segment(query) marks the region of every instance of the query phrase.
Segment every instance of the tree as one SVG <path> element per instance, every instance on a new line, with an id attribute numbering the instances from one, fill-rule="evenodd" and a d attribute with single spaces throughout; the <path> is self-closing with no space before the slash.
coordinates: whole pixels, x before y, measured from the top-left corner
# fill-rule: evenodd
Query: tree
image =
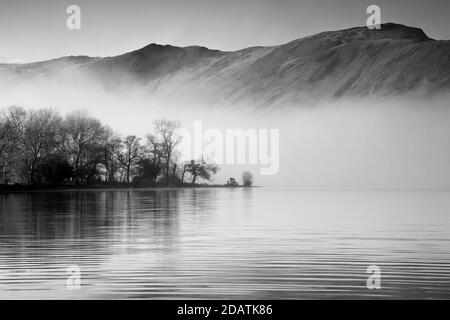
<path id="1" fill-rule="evenodd" d="M 154 122 L 156 136 L 159 137 L 161 145 L 162 157 L 165 161 L 164 165 L 166 176 L 166 184 L 169 184 L 170 174 L 170 166 L 172 162 L 172 158 L 174 155 L 176 146 L 181 142 L 182 137 L 178 135 L 177 130 L 180 126 L 179 122 L 175 121 L 170 121 L 163 119 Z"/>
<path id="2" fill-rule="evenodd" d="M 137 164 L 137 175 L 133 181 L 136 181 L 147 184 L 154 184 L 156 180 L 156 178 L 159 174 L 160 170 L 160 168 L 155 167 L 153 160 L 149 158 L 140 158 Z"/>
<path id="3" fill-rule="evenodd" d="M 83 176 L 86 176 L 86 171 L 88 167 L 92 168 L 93 164 L 87 161 L 95 158 L 90 153 L 99 151 L 98 150 L 96 145 L 101 143 L 105 130 L 100 121 L 90 116 L 86 113 L 82 111 L 77 111 L 66 115 L 64 123 L 64 146 L 71 160 L 74 170 L 75 183 L 78 184 Z"/>
<path id="4" fill-rule="evenodd" d="M 0 174 L 3 174 L 3 182 L 7 184 L 8 178 L 7 180 L 8 170 L 8 165 L 12 157 L 17 154 L 17 150 L 18 140 L 19 136 L 15 126 L 10 116 L 7 112 L 2 112 L 0 115 L 0 170 L 1 168 Z"/>
<path id="5" fill-rule="evenodd" d="M 36 172 L 42 161 L 48 154 L 54 150 L 58 142 L 61 125 L 61 120 L 59 114 L 50 109 L 31 110 L 27 112 L 21 108 L 11 108 L 10 115 L 18 134 L 18 138 L 20 150 L 20 158 L 29 184 L 34 184 Z"/>
<path id="6" fill-rule="evenodd" d="M 167 184 L 174 183 L 184 182 L 185 174 L 190 173 L 194 185 L 198 179 L 209 180 L 218 170 L 217 166 L 205 162 L 180 165 L 179 154 L 177 148 L 182 139 L 178 132 L 180 122 L 164 120 L 155 121 L 154 133 L 147 135 L 145 144 L 141 146 L 140 139 L 133 135 L 122 138 L 111 129 L 105 126 L 97 119 L 82 111 L 78 111 L 67 114 L 63 117 L 51 109 L 27 110 L 21 107 L 12 107 L 0 113 L 0 175 L 4 184 L 12 181 L 30 184 L 55 184 L 101 182 L 125 181 L 129 184 L 134 176 L 138 182 L 153 183 L 162 180 Z"/>
<path id="7" fill-rule="evenodd" d="M 73 168 L 69 163 L 65 155 L 61 152 L 54 152 L 44 159 L 39 166 L 37 170 L 37 178 L 40 183 L 49 183 L 55 185 L 64 183 L 70 179 L 72 175 Z"/>
<path id="8" fill-rule="evenodd" d="M 104 142 L 101 161 L 100 161 L 103 166 L 104 170 L 104 181 L 111 183 L 116 181 L 116 175 L 119 169 L 120 165 L 117 159 L 117 155 L 120 150 L 122 146 L 122 142 L 120 136 L 112 131 L 110 128 L 105 128 Z"/>
<path id="9" fill-rule="evenodd" d="M 227 186 L 237 186 L 239 185 L 235 179 L 236 178 L 231 177 L 227 180 L 226 185 Z"/>
<path id="10" fill-rule="evenodd" d="M 195 184 L 198 177 L 209 181 L 212 177 L 213 174 L 216 174 L 219 169 L 215 164 L 208 164 L 203 161 L 203 160 L 196 163 L 195 161 L 191 161 L 191 163 L 187 166 L 185 170 L 191 174 L 192 178 L 192 184 Z"/>
<path id="11" fill-rule="evenodd" d="M 79 173 L 80 180 L 87 183 L 92 182 L 97 182 L 101 181 L 101 172 L 102 162 L 104 155 L 104 146 L 100 143 L 93 143 L 86 146 L 86 151 L 85 156 L 83 160 L 83 165 Z"/>
<path id="12" fill-rule="evenodd" d="M 0 156 L 4 156 L 5 153 L 12 148 L 14 143 L 18 141 L 18 135 L 15 126 L 13 122 L 7 113 L 3 112 L 0 115 Z"/>
<path id="13" fill-rule="evenodd" d="M 244 173 L 243 171 L 242 177 L 243 185 L 248 187 L 253 185 L 253 174 L 251 172 L 247 171 L 245 171 Z"/>
<path id="14" fill-rule="evenodd" d="M 182 169 L 183 167 L 181 175 L 181 184 L 185 183 L 184 182 L 184 178 L 186 173 L 188 169 L 190 164 L 186 163 L 184 163 Z"/>
<path id="15" fill-rule="evenodd" d="M 147 163 L 143 165 L 146 166 L 146 170 L 147 174 L 151 173 L 151 177 L 149 177 L 153 183 L 155 183 L 162 170 L 162 164 L 161 160 L 163 156 L 163 150 L 162 143 L 158 141 L 158 139 L 155 134 L 150 134 L 146 136 L 147 141 L 146 146 L 146 152 L 149 156 Z"/>
<path id="16" fill-rule="evenodd" d="M 140 139 L 133 135 L 131 135 L 124 138 L 122 142 L 122 147 L 117 154 L 117 158 L 120 164 L 125 171 L 126 180 L 129 185 L 130 182 L 130 175 L 133 168 L 138 163 L 141 158 L 142 152 L 142 148 L 140 144 Z"/>

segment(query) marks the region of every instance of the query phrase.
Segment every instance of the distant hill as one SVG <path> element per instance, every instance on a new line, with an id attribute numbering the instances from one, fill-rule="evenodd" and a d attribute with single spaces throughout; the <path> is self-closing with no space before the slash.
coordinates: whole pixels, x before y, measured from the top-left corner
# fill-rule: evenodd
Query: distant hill
<path id="1" fill-rule="evenodd" d="M 71 81 L 70 74 L 75 71 L 107 88 L 119 91 L 138 86 L 156 96 L 169 99 L 188 99 L 207 104 L 248 104 L 264 107 L 272 107 L 348 97 L 357 97 L 373 95 L 396 95 L 416 91 L 429 95 L 450 89 L 450 41 L 438 41 L 429 38 L 422 30 L 397 24 L 389 23 L 382 25 L 381 30 L 370 30 L 364 26 L 344 30 L 324 32 L 272 47 L 253 47 L 233 52 L 225 52 L 198 46 L 185 47 L 151 44 L 138 50 L 114 57 L 96 58 L 82 56 L 61 58 L 48 61 L 26 64 L 0 64 L 0 75 L 13 74 L 28 80 L 56 78 L 60 81 Z"/>

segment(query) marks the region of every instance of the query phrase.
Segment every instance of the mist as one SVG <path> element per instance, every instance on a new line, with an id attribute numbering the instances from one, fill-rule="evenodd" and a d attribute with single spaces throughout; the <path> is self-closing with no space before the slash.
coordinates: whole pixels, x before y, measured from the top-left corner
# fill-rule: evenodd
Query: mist
<path id="1" fill-rule="evenodd" d="M 99 85 L 95 79 L 72 71 L 61 72 L 54 78 L 36 77 L 27 80 L 12 74 L 2 73 L 0 80 L 0 107 L 5 108 L 11 105 L 18 105 L 29 108 L 51 107 L 64 113 L 83 108 L 121 134 L 134 134 L 141 137 L 152 130 L 152 121 L 161 118 L 180 121 L 183 128 L 191 130 L 194 121 L 201 120 L 205 129 L 280 129 L 279 172 L 274 175 L 261 176 L 259 165 L 220 165 L 221 169 L 214 179 L 214 183 L 224 183 L 228 177 L 235 177 L 239 181 L 244 170 L 251 171 L 255 176 L 255 184 L 263 186 L 299 186 L 307 188 L 450 188 L 450 111 L 448 107 L 449 95 L 445 94 L 428 97 L 405 96 L 344 99 L 313 104 L 301 104 L 268 110 L 249 105 L 236 105 L 210 106 L 202 104 L 195 96 L 176 97 L 172 99 L 138 83 L 131 83 L 119 90 L 112 90 Z M 67 79 L 66 72 L 70 72 L 70 85 L 61 79 Z"/>

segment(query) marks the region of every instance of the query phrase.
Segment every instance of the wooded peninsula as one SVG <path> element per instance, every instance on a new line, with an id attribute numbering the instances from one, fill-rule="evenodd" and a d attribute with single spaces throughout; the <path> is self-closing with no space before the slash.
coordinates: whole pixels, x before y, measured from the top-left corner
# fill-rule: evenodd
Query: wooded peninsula
<path id="1" fill-rule="evenodd" d="M 55 187 L 65 188 L 90 187 L 152 187 L 213 185 L 208 184 L 220 168 L 213 163 L 208 163 L 202 159 L 194 159 L 188 162 L 180 162 L 178 148 L 182 138 L 178 133 L 180 122 L 160 119 L 153 122 L 153 131 L 142 138 L 133 135 L 123 136 L 84 111 L 74 111 L 63 116 L 55 110 L 47 108 L 28 110 L 22 107 L 12 106 L 0 112 L 0 189 L 33 189 Z M 253 174 L 245 171 L 242 175 L 242 186 L 251 186 L 253 182 Z M 240 186 L 236 179 L 230 177 L 224 186 Z"/>

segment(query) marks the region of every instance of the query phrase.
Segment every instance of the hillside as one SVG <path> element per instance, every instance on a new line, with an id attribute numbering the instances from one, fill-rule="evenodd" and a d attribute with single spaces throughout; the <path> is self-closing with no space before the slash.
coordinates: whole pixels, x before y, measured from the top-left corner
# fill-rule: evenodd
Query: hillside
<path id="1" fill-rule="evenodd" d="M 128 87 L 141 87 L 147 92 L 160 98 L 189 100 L 209 105 L 236 104 L 247 104 L 264 107 L 272 107 L 348 97 L 357 97 L 373 95 L 395 95 L 419 91 L 427 95 L 450 89 L 450 41 L 439 41 L 428 38 L 422 30 L 392 23 L 382 25 L 381 30 L 369 30 L 365 26 L 337 31 L 324 32 L 272 47 L 254 47 L 232 52 L 225 52 L 198 46 L 185 47 L 151 44 L 141 49 L 118 56 L 102 58 L 78 57 L 68 57 L 30 64 L 0 65 L 0 78 L 12 74 L 28 81 L 35 79 L 56 79 L 70 83 L 73 74 L 89 77 L 105 88 L 120 92 Z"/>

